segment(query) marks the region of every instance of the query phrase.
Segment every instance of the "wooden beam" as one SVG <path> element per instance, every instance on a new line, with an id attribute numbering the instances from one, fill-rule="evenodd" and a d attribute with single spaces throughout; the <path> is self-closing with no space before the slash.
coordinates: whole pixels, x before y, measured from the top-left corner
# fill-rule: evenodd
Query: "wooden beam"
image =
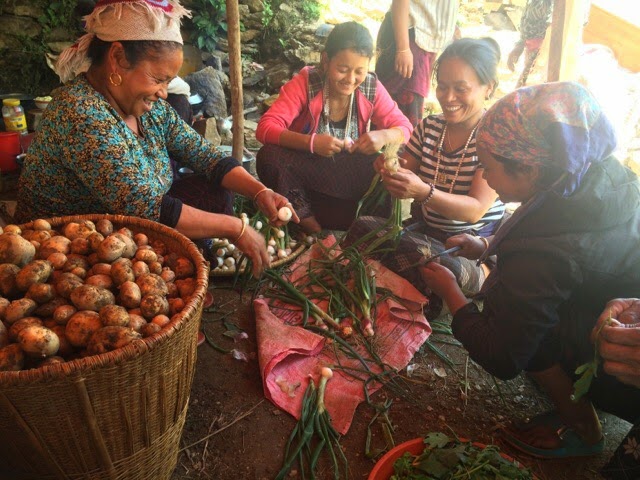
<path id="1" fill-rule="evenodd" d="M 227 22 L 228 30 L 227 34 L 229 49 L 229 71 L 231 96 L 232 130 L 233 139 L 232 156 L 240 162 L 243 160 L 244 138 L 244 127 L 242 73 L 241 48 L 240 37 L 240 25 L 238 0 L 226 0 Z"/>
<path id="2" fill-rule="evenodd" d="M 585 7 L 588 2 L 582 0 L 555 0 L 552 18 L 549 57 L 547 76 L 547 81 L 566 81 L 577 80 L 577 63 L 578 51 L 581 44 L 583 24 L 586 17 Z"/>

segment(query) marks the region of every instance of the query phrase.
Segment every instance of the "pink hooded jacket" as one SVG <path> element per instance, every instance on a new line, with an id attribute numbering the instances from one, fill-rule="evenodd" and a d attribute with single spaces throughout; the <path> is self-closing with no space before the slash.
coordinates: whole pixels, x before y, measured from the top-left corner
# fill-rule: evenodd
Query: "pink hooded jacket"
<path id="1" fill-rule="evenodd" d="M 318 126 L 323 107 L 322 88 L 309 88 L 310 75 L 318 77 L 314 67 L 305 67 L 281 88 L 279 97 L 264 115 L 260 119 L 256 132 L 256 138 L 263 144 L 280 144 L 280 136 L 283 131 L 288 130 L 305 134 L 309 134 L 315 132 Z M 384 87 L 373 73 L 369 73 L 366 79 L 355 91 L 358 114 L 359 136 L 369 131 L 369 123 L 374 125 L 376 129 L 386 129 L 394 127 L 400 129 L 404 135 L 405 143 L 409 140 L 412 130 L 412 125 L 405 115 L 401 112 Z M 375 92 L 372 103 L 367 94 L 367 86 L 371 92 Z M 310 92 L 312 97 L 309 102 Z"/>

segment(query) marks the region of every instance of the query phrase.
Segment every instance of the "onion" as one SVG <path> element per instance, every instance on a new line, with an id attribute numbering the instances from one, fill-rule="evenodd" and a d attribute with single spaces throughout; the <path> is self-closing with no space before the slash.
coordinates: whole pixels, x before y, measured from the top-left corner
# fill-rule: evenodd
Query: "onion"
<path id="1" fill-rule="evenodd" d="M 292 218 L 292 212 L 290 208 L 286 206 L 283 207 L 278 210 L 278 218 L 280 221 L 287 222 Z"/>

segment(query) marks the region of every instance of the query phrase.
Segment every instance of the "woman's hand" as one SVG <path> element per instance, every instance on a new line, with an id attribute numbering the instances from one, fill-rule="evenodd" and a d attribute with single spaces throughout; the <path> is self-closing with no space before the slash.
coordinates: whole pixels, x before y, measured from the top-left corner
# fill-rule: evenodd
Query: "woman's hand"
<path id="1" fill-rule="evenodd" d="M 437 260 L 428 263 L 419 269 L 422 278 L 429 289 L 446 303 L 452 315 L 469 302 L 458 285 L 457 281 L 453 273 L 447 268 L 443 266 Z"/>
<path id="2" fill-rule="evenodd" d="M 319 155 L 328 157 L 339 153 L 343 150 L 344 146 L 344 141 L 330 135 L 326 134 L 317 134 L 313 139 L 313 149 L 314 153 Z"/>
<path id="3" fill-rule="evenodd" d="M 252 266 L 252 273 L 255 278 L 259 278 L 264 270 L 270 266 L 270 257 L 267 251 L 266 241 L 262 234 L 261 234 L 247 224 L 243 234 L 234 242 L 237 248 L 241 251 L 251 260 Z"/>
<path id="4" fill-rule="evenodd" d="M 446 249 L 458 246 L 462 247 L 460 250 L 451 254 L 453 256 L 460 256 L 472 260 L 476 260 L 483 254 L 486 249 L 486 244 L 481 238 L 467 234 L 460 234 L 447 238 L 445 245 Z"/>
<path id="5" fill-rule="evenodd" d="M 603 366 L 605 373 L 616 377 L 621 382 L 640 388 L 640 299 L 633 299 L 616 299 L 609 302 L 600 316 L 592 332 L 592 341 L 594 341 L 600 326 L 611 318 L 611 325 L 604 326 L 600 332 L 598 347 L 604 361 Z"/>
<path id="6" fill-rule="evenodd" d="M 368 155 L 378 152 L 383 148 L 386 142 L 386 134 L 381 131 L 372 131 L 366 133 L 358 138 L 349 149 L 349 153 L 360 153 Z"/>
<path id="7" fill-rule="evenodd" d="M 388 172 L 384 167 L 379 170 L 386 188 L 392 197 L 401 199 L 412 198 L 421 200 L 427 197 L 430 192 L 431 187 L 422 181 L 419 176 L 412 171 L 405 168 L 399 168 L 396 174 Z"/>
<path id="8" fill-rule="evenodd" d="M 281 208 L 286 206 L 291 210 L 292 214 L 291 220 L 295 223 L 299 223 L 299 218 L 297 214 L 288 199 L 282 195 L 270 189 L 266 189 L 256 197 L 255 202 L 260 211 L 265 214 L 271 224 L 278 227 L 288 223 L 278 219 L 278 212 Z"/>
<path id="9" fill-rule="evenodd" d="M 397 73 L 404 78 L 411 78 L 413 71 L 413 55 L 410 49 L 409 49 L 395 53 L 395 61 L 394 66 Z"/>
<path id="10" fill-rule="evenodd" d="M 524 42 L 519 41 L 513 48 L 509 54 L 507 60 L 507 65 L 509 69 L 513 72 L 515 71 L 515 65 L 518 61 L 524 50 L 525 45 Z"/>

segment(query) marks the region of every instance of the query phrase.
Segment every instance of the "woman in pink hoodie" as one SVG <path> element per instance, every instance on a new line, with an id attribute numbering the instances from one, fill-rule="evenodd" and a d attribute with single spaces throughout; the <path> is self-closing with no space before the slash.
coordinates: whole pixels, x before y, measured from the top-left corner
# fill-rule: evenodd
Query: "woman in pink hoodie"
<path id="1" fill-rule="evenodd" d="M 346 22 L 336 26 L 327 39 L 319 67 L 305 67 L 281 88 L 279 97 L 260 120 L 256 134 L 258 140 L 264 144 L 257 156 L 257 172 L 262 182 L 288 198 L 301 219 L 300 224 L 307 233 L 316 233 L 323 229 L 346 229 L 354 219 L 357 203 L 368 188 L 374 175 L 373 162 L 383 146 L 389 143 L 406 143 L 411 136 L 412 126 L 374 74 L 368 71 L 373 52 L 373 40 L 367 29 L 356 22 Z"/>

